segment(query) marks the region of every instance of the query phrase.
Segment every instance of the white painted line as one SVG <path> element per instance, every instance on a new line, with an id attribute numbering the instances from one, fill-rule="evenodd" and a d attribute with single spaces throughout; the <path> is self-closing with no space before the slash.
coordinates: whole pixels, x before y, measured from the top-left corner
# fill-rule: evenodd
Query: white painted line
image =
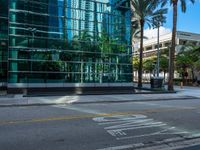
<path id="1" fill-rule="evenodd" d="M 147 121 L 150 121 L 154 119 L 144 119 L 144 120 L 136 119 L 132 119 L 126 118 L 128 119 L 125 119 L 119 122 L 119 121 L 108 122 L 98 123 L 99 125 L 103 125 L 116 124 L 122 123 L 135 122 L 135 123 L 144 121 L 145 123 L 145 120 Z"/>
<path id="2" fill-rule="evenodd" d="M 141 120 L 137 120 L 133 119 L 135 120 L 130 119 L 126 119 L 128 120 L 122 121 L 118 122 L 120 121 L 112 122 L 98 123 L 100 125 L 107 125 L 114 124 L 125 123 L 123 124 L 132 123 L 136 123 L 134 124 L 139 123 L 150 121 L 153 121 L 153 119 L 147 119 Z M 116 126 L 117 126 L 117 125 L 116 124 Z"/>
<path id="3" fill-rule="evenodd" d="M 195 109 L 195 107 L 187 106 L 177 106 L 166 104 L 161 104 L 150 102 L 137 102 L 138 104 L 142 104 L 150 106 L 157 106 L 165 108 L 171 108 L 184 109 Z"/>
<path id="4" fill-rule="evenodd" d="M 108 130 L 106 131 L 112 135 L 112 136 L 116 136 L 120 134 L 118 133 L 123 133 L 125 135 L 127 134 L 122 131 L 131 130 L 146 128 L 160 127 L 167 125 L 165 124 L 156 124 L 158 125 L 147 126 L 132 128 L 127 128 L 112 130 Z"/>
<path id="5" fill-rule="evenodd" d="M 159 149 L 164 150 L 175 150 L 179 149 L 188 148 L 194 146 L 200 145 L 200 138 L 197 139 L 187 140 L 181 141 L 183 140 L 179 141 L 173 141 L 166 144 L 164 144 L 153 146 L 148 147 L 144 148 L 139 148 L 134 150 L 161 150 Z"/>
<path id="6" fill-rule="evenodd" d="M 155 127 L 153 126 L 157 127 L 158 126 L 163 126 L 167 124 L 160 122 L 147 122 L 149 123 L 142 124 L 138 124 L 125 127 L 126 126 L 123 127 L 122 125 L 122 128 L 118 128 L 115 130 L 133 130 L 137 129 L 146 128 Z M 108 130 L 108 128 L 106 128 L 104 129 Z M 110 129 L 112 129 L 111 127 Z"/>
<path id="7" fill-rule="evenodd" d="M 99 150 L 122 150 L 126 149 L 143 150 L 173 150 L 185 148 L 193 146 L 200 145 L 200 139 L 184 140 L 180 137 L 175 137 L 177 138 L 172 138 L 166 139 L 157 143 L 159 145 L 150 146 L 142 148 L 142 147 L 146 145 L 142 143 L 140 143 L 124 145 L 117 146 L 104 148 L 100 149 L 96 149 Z"/>
<path id="8" fill-rule="evenodd" d="M 165 129 L 157 132 L 146 134 L 141 135 L 131 136 L 125 137 L 117 138 L 117 140 L 122 140 L 134 138 L 146 137 L 150 136 L 159 135 L 174 135 L 183 134 L 187 134 L 190 132 L 172 132 L 170 133 L 170 130 L 174 130 L 176 128 L 174 127 L 170 127 L 172 128 Z M 168 130 L 169 132 L 167 132 Z M 166 132 L 168 133 L 165 133 Z"/>
<path id="9" fill-rule="evenodd" d="M 140 146 L 141 146 L 145 145 L 142 143 L 139 143 L 135 144 L 131 144 L 118 146 L 105 148 L 101 149 L 96 149 L 99 150 L 121 150 L 125 149 L 132 148 Z"/>
<path id="10" fill-rule="evenodd" d="M 120 130 L 108 130 L 107 132 L 113 136 L 116 136 L 114 137 L 119 136 L 124 136 L 128 135 L 124 132 Z"/>
<path id="11" fill-rule="evenodd" d="M 93 118 L 94 121 L 99 122 L 107 122 L 105 123 L 110 122 L 117 122 L 121 121 L 130 120 L 128 119 L 134 120 L 147 118 L 147 116 L 141 115 L 114 115 L 116 116 L 101 117 Z"/>
<path id="12" fill-rule="evenodd" d="M 104 129 L 112 136 L 116 138 L 116 140 L 124 140 L 138 138 L 142 138 L 147 137 L 149 138 L 155 136 L 161 136 L 162 134 L 162 140 L 167 142 L 167 140 L 169 141 L 173 141 L 173 139 L 165 139 L 165 135 L 172 135 L 176 137 L 180 138 L 179 135 L 182 135 L 181 139 L 190 135 L 191 135 L 191 133 L 183 130 L 178 129 L 175 127 L 171 127 L 169 126 L 165 123 L 157 121 L 148 117 L 144 115 L 115 115 L 117 116 L 97 117 L 92 119 L 98 123 L 98 125 L 104 126 Z M 122 149 L 133 148 L 133 144 L 129 145 L 127 145 L 115 147 L 111 147 L 104 149 L 107 150 L 118 150 Z M 138 134 L 134 135 L 133 133 L 138 130 L 141 130 L 139 129 L 144 129 L 149 132 L 144 133 L 138 132 Z M 163 141 L 153 141 L 155 142 L 160 143 Z M 200 136 L 200 134 L 198 135 L 194 135 L 193 133 L 194 138 L 196 136 Z M 151 129 L 156 129 L 154 130 L 149 130 Z"/>
<path id="13" fill-rule="evenodd" d="M 197 134 L 193 134 L 189 136 L 185 137 L 186 138 L 200 138 L 200 133 L 195 133 Z"/>
<path id="14" fill-rule="evenodd" d="M 134 122 L 130 122 L 122 124 L 111 126 L 103 128 L 107 130 L 114 129 L 121 129 L 125 128 L 123 129 L 127 128 L 128 129 L 129 128 L 134 129 L 135 126 L 135 128 L 149 126 L 160 124 L 164 124 L 161 122 L 155 122 L 151 120 L 148 122 L 145 120 L 140 120 L 142 121 Z"/>

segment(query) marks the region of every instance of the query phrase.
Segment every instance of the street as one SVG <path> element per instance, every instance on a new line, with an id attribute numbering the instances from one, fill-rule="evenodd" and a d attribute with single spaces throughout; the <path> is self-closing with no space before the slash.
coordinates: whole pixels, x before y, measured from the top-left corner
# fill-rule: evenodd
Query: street
<path id="1" fill-rule="evenodd" d="M 1 150 L 48 150 L 112 150 L 135 149 L 170 149 L 169 147 L 176 149 L 195 150 L 200 148 L 200 124 L 200 99 L 188 99 L 186 100 L 180 100 L 132 102 L 114 103 L 71 104 L 63 105 L 41 106 L 8 107 L 0 107 L 0 130 L 1 134 L 0 139 Z M 161 146 L 161 148 L 157 148 L 157 146 Z M 186 147 L 191 146 L 191 148 Z"/>

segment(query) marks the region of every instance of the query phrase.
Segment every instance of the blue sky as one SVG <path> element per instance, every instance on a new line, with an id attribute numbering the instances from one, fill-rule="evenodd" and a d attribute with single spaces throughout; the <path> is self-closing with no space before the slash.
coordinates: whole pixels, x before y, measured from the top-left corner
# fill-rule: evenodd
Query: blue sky
<path id="1" fill-rule="evenodd" d="M 198 0 L 194 5 L 190 3 L 187 4 L 187 9 L 186 13 L 182 13 L 181 10 L 180 6 L 179 8 L 178 13 L 178 20 L 177 29 L 180 31 L 186 31 L 191 32 L 200 33 L 200 3 Z M 168 23 L 164 24 L 164 27 L 172 29 L 172 17 L 173 11 L 172 13 L 172 8 L 170 8 L 167 17 L 167 22 Z M 188 1 L 190 0 L 185 0 Z"/>
<path id="2" fill-rule="evenodd" d="M 189 0 L 186 0 L 187 4 L 187 9 L 186 13 L 182 13 L 180 5 L 178 8 L 178 15 L 177 30 L 180 31 L 191 32 L 195 33 L 199 33 L 200 35 L 200 0 L 196 0 L 196 2 L 194 5 L 189 2 Z M 170 32 L 171 32 L 172 28 L 172 24 L 173 14 L 172 6 L 169 6 L 169 8 L 167 16 L 167 21 L 160 29 L 160 35 L 166 34 Z M 157 29 L 146 29 L 144 33 L 146 37 L 150 38 L 155 37 L 157 37 Z"/>

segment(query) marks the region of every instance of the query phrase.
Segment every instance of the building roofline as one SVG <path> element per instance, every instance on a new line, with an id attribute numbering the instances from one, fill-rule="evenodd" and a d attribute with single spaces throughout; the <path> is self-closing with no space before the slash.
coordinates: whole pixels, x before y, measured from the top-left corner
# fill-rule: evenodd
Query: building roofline
<path id="1" fill-rule="evenodd" d="M 200 37 L 200 33 L 191 32 L 187 31 L 182 31 L 178 30 L 177 33 L 183 33 L 195 35 L 199 35 Z M 166 36 L 172 34 L 172 31 L 170 32 L 159 36 L 161 37 Z M 157 37 L 152 37 L 154 38 L 150 38 L 146 40 L 145 41 L 153 39 L 157 39 Z"/>
<path id="2" fill-rule="evenodd" d="M 191 40 L 200 41 L 200 33 L 196 33 L 184 31 L 177 31 L 177 32 L 176 34 L 178 39 L 186 39 Z M 168 41 L 171 40 L 172 32 L 167 33 L 162 35 L 160 35 L 160 42 Z M 157 41 L 157 37 L 155 37 L 153 38 L 145 39 L 144 42 L 144 46 L 147 45 L 145 46 L 152 44 L 152 43 L 156 43 Z M 138 43 L 140 43 L 139 41 Z"/>

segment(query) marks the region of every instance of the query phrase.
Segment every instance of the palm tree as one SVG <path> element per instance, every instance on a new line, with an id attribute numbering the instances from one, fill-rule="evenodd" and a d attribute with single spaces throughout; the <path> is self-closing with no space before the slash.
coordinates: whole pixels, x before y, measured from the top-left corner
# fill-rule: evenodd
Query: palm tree
<path id="1" fill-rule="evenodd" d="M 175 66 L 176 66 L 178 72 L 183 74 L 187 71 L 185 70 L 190 70 L 192 75 L 192 79 L 193 81 L 195 80 L 195 76 L 194 71 L 195 73 L 195 67 L 196 67 L 195 65 L 197 61 L 198 61 L 200 57 L 199 56 L 200 52 L 199 50 L 199 46 L 197 46 L 189 44 L 190 45 L 186 45 L 180 46 L 182 47 L 178 50 L 180 51 L 176 51 L 177 55 L 176 58 L 176 62 Z M 185 76 L 182 76 L 183 82 L 184 84 L 185 82 Z"/>
<path id="2" fill-rule="evenodd" d="M 144 65 L 144 70 L 148 72 L 149 72 L 150 78 L 153 71 L 155 68 L 154 62 L 156 61 L 156 57 L 150 57 L 146 59 L 145 59 L 143 63 Z"/>
<path id="3" fill-rule="evenodd" d="M 162 0 L 131 0 L 132 8 L 133 8 L 132 11 L 133 16 L 132 20 L 134 23 L 138 23 L 138 25 L 140 28 L 140 48 L 139 61 L 138 78 L 138 88 L 141 88 L 142 86 L 142 73 L 143 67 L 142 63 L 143 59 L 143 46 L 144 30 L 145 22 L 150 28 L 153 24 L 154 17 L 155 18 L 159 16 L 163 16 L 162 17 L 167 13 L 167 9 L 165 8 L 161 8 Z"/>
<path id="4" fill-rule="evenodd" d="M 169 91 L 173 91 L 174 89 L 173 85 L 174 73 L 174 68 L 175 52 L 176 40 L 177 24 L 177 20 L 178 10 L 177 12 L 178 6 L 178 2 L 182 3 L 181 4 L 182 13 L 183 11 L 185 14 L 186 10 L 186 0 L 163 0 L 163 6 L 168 2 L 170 2 L 171 5 L 173 5 L 173 24 L 172 37 L 172 41 L 169 58 L 170 58 L 169 69 L 169 74 L 168 85 L 168 89 Z M 194 0 L 190 0 L 190 2 L 194 3 L 196 1 Z"/>

